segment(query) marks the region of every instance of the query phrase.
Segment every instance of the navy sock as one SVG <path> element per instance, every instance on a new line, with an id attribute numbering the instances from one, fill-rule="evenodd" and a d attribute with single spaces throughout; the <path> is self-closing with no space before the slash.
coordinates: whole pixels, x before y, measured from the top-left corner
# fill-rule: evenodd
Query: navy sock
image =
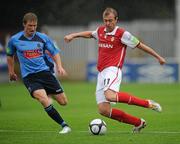
<path id="1" fill-rule="evenodd" d="M 45 108 L 45 110 L 50 117 L 59 124 L 63 127 L 68 126 L 61 116 L 60 115 L 52 105 L 49 105 L 49 106 Z"/>

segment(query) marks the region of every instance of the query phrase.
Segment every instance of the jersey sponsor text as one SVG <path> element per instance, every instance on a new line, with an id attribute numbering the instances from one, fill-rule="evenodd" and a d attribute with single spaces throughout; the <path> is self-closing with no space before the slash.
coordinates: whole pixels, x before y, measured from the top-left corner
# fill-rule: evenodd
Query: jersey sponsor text
<path id="1" fill-rule="evenodd" d="M 36 58 L 42 55 L 42 50 L 40 49 L 36 49 L 34 50 L 29 50 L 23 51 L 24 57 L 29 58 Z"/>
<path id="2" fill-rule="evenodd" d="M 98 46 L 102 48 L 113 48 L 113 45 L 111 44 L 103 43 L 99 43 Z"/>

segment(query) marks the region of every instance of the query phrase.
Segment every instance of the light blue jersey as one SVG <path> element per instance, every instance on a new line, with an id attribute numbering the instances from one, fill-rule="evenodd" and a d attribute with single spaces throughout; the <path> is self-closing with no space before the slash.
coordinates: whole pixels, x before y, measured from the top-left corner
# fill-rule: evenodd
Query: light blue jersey
<path id="1" fill-rule="evenodd" d="M 25 31 L 22 31 L 16 34 L 11 37 L 8 43 L 8 46 L 6 51 L 8 56 L 13 56 L 16 52 L 20 63 L 21 73 L 21 74 L 23 78 L 30 74 L 36 73 L 42 71 L 48 71 L 50 70 L 45 59 L 46 56 L 45 53 L 46 50 L 49 51 L 52 56 L 53 56 L 59 53 L 59 51 L 54 45 L 52 40 L 46 35 L 42 33 L 37 32 L 30 38 L 25 37 L 24 32 Z"/>

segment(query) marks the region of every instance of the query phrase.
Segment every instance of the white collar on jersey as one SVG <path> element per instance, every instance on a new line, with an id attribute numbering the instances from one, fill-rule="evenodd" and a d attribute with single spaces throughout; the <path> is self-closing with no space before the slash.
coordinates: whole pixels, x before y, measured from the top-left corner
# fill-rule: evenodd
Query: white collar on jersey
<path id="1" fill-rule="evenodd" d="M 106 32 L 106 27 L 104 30 L 106 33 L 106 35 L 115 35 L 116 32 L 119 27 L 117 25 L 112 32 Z"/>

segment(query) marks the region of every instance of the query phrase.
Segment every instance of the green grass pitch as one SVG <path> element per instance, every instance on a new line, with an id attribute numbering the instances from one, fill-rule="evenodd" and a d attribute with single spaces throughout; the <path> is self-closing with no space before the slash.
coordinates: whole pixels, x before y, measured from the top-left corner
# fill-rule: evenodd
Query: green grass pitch
<path id="1" fill-rule="evenodd" d="M 94 95 L 95 91 L 95 83 L 75 82 L 62 82 L 64 88 L 69 100 L 69 104 L 64 107 L 59 105 L 55 102 L 53 103 L 57 109 L 72 128 L 72 132 L 67 135 L 62 135 L 58 134 L 59 126 L 47 116 L 42 107 L 37 101 L 31 98 L 24 86 L 20 83 L 0 84 L 0 99 L 1 103 L 0 112 L 0 144 L 121 144 L 176 144 L 180 142 L 180 84 L 122 84 L 121 89 L 123 91 L 129 92 L 142 98 L 153 99 L 161 104 L 163 109 L 163 113 L 157 113 L 151 110 L 142 108 L 140 107 L 123 104 L 117 104 L 112 106 L 118 108 L 119 108 L 133 115 L 144 118 L 147 122 L 147 127 L 139 134 L 131 134 L 132 126 L 120 123 L 116 121 L 100 116 L 98 113 Z M 95 118 L 102 118 L 107 124 L 107 133 L 102 136 L 95 136 L 88 133 L 88 123 Z"/>

